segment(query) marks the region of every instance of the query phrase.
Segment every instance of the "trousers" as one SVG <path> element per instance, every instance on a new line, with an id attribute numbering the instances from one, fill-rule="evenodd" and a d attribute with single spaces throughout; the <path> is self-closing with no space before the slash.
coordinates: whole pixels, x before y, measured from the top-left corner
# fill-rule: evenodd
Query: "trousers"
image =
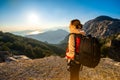
<path id="1" fill-rule="evenodd" d="M 74 62 L 73 61 L 70 65 L 69 70 L 70 68 L 69 72 L 70 70 L 70 80 L 79 80 L 79 73 L 81 65 L 82 64 L 77 64 Z"/>

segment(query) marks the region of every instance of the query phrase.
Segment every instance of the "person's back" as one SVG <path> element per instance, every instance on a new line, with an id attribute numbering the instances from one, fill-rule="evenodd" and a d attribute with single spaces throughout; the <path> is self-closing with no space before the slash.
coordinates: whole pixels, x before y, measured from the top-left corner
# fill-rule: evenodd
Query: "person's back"
<path id="1" fill-rule="evenodd" d="M 70 75 L 70 80 L 79 80 L 79 71 L 81 64 L 80 63 L 76 63 L 74 59 L 75 59 L 76 50 L 77 46 L 74 44 L 78 44 L 80 42 L 76 42 L 74 36 L 75 38 L 75 34 L 80 34 L 85 35 L 84 29 L 83 31 L 82 29 L 82 25 L 78 19 L 74 19 L 76 20 L 72 20 L 69 27 L 70 31 L 69 41 L 68 42 L 68 48 L 66 52 L 66 57 L 68 61 L 68 65 L 71 67 L 69 67 Z"/>

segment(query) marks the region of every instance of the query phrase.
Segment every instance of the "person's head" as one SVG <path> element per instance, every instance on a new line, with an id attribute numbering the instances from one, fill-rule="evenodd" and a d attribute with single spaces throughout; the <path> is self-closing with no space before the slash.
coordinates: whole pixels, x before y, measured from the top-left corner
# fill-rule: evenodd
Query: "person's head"
<path id="1" fill-rule="evenodd" d="M 75 20 L 72 20 L 70 24 L 70 28 L 75 27 L 77 29 L 82 29 L 83 25 L 81 23 L 78 19 L 73 19 Z"/>

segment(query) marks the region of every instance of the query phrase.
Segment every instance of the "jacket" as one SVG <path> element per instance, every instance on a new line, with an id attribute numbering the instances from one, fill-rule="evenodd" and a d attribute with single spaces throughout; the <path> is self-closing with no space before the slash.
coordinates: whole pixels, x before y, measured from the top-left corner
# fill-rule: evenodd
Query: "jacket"
<path id="1" fill-rule="evenodd" d="M 78 49 L 75 49 L 78 47 L 76 46 L 75 45 L 75 40 L 74 36 L 76 35 L 72 34 L 69 36 L 68 45 L 68 47 L 66 51 L 66 58 L 68 59 L 72 59 L 73 61 L 74 57 L 76 51 L 74 51 Z M 75 26 L 71 25 L 73 26 L 70 26 L 70 33 L 80 34 L 85 35 L 86 34 L 84 30 L 80 29 L 76 29 Z M 79 44 L 78 40 L 77 42 L 76 40 L 77 43 L 76 44 Z"/>

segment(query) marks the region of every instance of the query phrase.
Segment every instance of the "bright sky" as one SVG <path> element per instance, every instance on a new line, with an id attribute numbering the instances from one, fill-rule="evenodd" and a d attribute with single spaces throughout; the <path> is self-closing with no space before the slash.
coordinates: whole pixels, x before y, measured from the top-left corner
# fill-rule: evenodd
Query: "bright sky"
<path id="1" fill-rule="evenodd" d="M 115 18 L 119 18 L 120 20 L 120 0 L 0 0 L 0 30 L 5 31 L 11 32 L 14 31 L 32 30 L 41 30 L 50 29 L 64 28 L 62 29 L 68 28 L 69 24 L 69 22 L 73 19 L 77 19 L 81 20 L 82 24 L 83 24 L 89 20 L 101 15 L 106 15 Z"/>

